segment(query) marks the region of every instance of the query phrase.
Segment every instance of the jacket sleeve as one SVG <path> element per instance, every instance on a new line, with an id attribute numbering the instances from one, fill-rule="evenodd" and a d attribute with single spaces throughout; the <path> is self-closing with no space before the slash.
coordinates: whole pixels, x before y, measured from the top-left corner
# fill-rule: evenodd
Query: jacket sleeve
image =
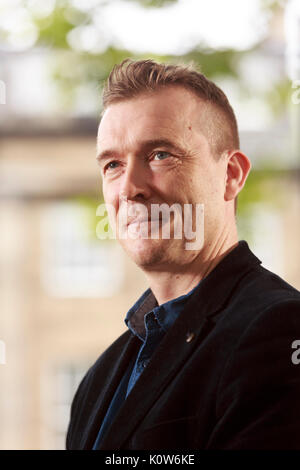
<path id="1" fill-rule="evenodd" d="M 278 303 L 258 315 L 248 327 L 242 336 L 228 359 L 218 386 L 216 410 L 217 421 L 207 445 L 207 449 L 300 449 L 300 365 L 297 360 L 297 343 L 300 357 L 300 300 L 297 298 Z"/>
<path id="2" fill-rule="evenodd" d="M 80 421 L 80 417 L 83 411 L 82 403 L 87 390 L 90 373 L 90 368 L 81 381 L 77 389 L 71 404 L 70 414 L 70 418 L 67 431 L 66 440 L 66 450 L 72 450 L 76 449 L 79 444 L 78 427 Z"/>

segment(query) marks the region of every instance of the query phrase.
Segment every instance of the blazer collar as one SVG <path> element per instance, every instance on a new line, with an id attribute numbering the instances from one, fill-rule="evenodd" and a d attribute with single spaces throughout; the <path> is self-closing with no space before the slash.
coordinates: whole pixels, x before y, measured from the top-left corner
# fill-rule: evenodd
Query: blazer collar
<path id="1" fill-rule="evenodd" d="M 242 240 L 229 254 L 225 256 L 207 277 L 203 279 L 174 324 L 167 333 L 155 351 L 150 362 L 124 403 L 103 440 L 101 448 L 117 450 L 121 448 L 167 385 L 178 372 L 192 353 L 201 339 L 207 335 L 211 324 L 208 320 L 216 318 L 238 284 L 248 271 L 261 262 L 250 250 L 246 241 Z M 147 393 L 150 387 L 152 393 Z"/>
<path id="2" fill-rule="evenodd" d="M 235 248 L 226 255 L 208 275 L 200 282 L 199 287 L 195 292 L 187 307 L 190 309 L 198 305 L 197 314 L 200 306 L 202 317 L 213 317 L 220 310 L 230 297 L 237 285 L 246 274 L 255 266 L 261 264 L 261 260 L 255 256 L 249 248 L 248 244 L 245 240 L 241 240 Z M 192 315 L 189 319 L 192 320 Z"/>

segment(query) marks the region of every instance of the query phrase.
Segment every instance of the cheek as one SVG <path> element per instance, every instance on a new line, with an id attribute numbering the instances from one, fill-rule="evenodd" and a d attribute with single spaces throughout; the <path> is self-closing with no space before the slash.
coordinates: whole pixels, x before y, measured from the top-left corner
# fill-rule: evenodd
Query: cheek
<path id="1" fill-rule="evenodd" d="M 172 168 L 172 170 L 164 172 L 160 174 L 158 173 L 152 176 L 152 186 L 153 190 L 163 198 L 167 198 L 168 200 L 176 202 L 175 200 L 179 201 L 183 200 L 190 190 L 191 184 L 192 179 L 187 177 L 184 173 L 176 169 Z"/>
<path id="2" fill-rule="evenodd" d="M 183 182 L 184 185 L 183 194 L 186 194 L 190 201 L 194 203 L 200 203 L 204 204 L 208 208 L 213 208 L 219 203 L 222 198 L 221 188 L 217 181 L 216 177 L 211 177 L 211 175 L 202 175 L 196 174 L 192 177 L 188 178 L 188 180 Z M 180 188 L 180 185 L 177 186 Z"/>
<path id="3" fill-rule="evenodd" d="M 119 199 L 119 189 L 116 183 L 108 183 L 104 182 L 102 188 L 105 203 L 113 205 L 115 208 L 118 203 Z"/>

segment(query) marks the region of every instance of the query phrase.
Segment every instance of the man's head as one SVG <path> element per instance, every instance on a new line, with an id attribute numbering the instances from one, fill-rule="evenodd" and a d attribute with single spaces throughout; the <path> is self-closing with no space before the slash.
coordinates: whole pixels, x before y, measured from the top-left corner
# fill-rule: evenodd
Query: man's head
<path id="1" fill-rule="evenodd" d="M 180 86 L 190 91 L 200 98 L 202 103 L 199 115 L 199 120 L 201 120 L 202 131 L 206 136 L 210 144 L 213 155 L 218 159 L 225 150 L 239 149 L 239 139 L 237 121 L 233 110 L 225 94 L 220 88 L 191 66 L 183 66 L 171 64 L 159 64 L 151 60 L 131 61 L 127 59 L 120 64 L 114 67 L 107 81 L 103 94 L 103 106 L 104 110 L 112 104 L 139 96 L 146 93 L 158 91 L 174 85 Z"/>
<path id="2" fill-rule="evenodd" d="M 239 150 L 238 130 L 234 113 L 224 93 L 208 79 L 191 67 L 159 64 L 149 60 L 135 61 L 126 61 L 115 67 L 111 73 L 103 94 L 103 116 L 99 127 L 98 140 L 99 159 L 103 177 L 103 190 L 106 203 L 114 206 L 118 215 L 122 210 L 120 200 L 125 199 L 129 205 L 141 205 L 149 209 L 152 204 L 191 204 L 204 204 L 205 220 L 204 243 L 211 244 L 235 223 L 235 202 L 238 194 L 242 188 L 250 168 L 249 160 Z M 150 267 L 151 263 L 176 262 L 180 256 L 183 263 L 192 258 L 192 253 L 183 255 L 180 240 L 139 240 L 121 241 L 125 248 L 138 264 Z"/>

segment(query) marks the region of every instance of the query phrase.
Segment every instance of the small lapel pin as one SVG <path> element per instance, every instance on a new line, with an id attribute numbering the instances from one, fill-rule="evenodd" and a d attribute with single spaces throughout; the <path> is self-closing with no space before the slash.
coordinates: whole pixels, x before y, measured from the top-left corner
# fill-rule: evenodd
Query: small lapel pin
<path id="1" fill-rule="evenodd" d="M 195 333 L 191 332 L 189 332 L 188 334 L 187 332 L 186 338 L 186 342 L 188 343 L 192 341 L 195 337 Z"/>

